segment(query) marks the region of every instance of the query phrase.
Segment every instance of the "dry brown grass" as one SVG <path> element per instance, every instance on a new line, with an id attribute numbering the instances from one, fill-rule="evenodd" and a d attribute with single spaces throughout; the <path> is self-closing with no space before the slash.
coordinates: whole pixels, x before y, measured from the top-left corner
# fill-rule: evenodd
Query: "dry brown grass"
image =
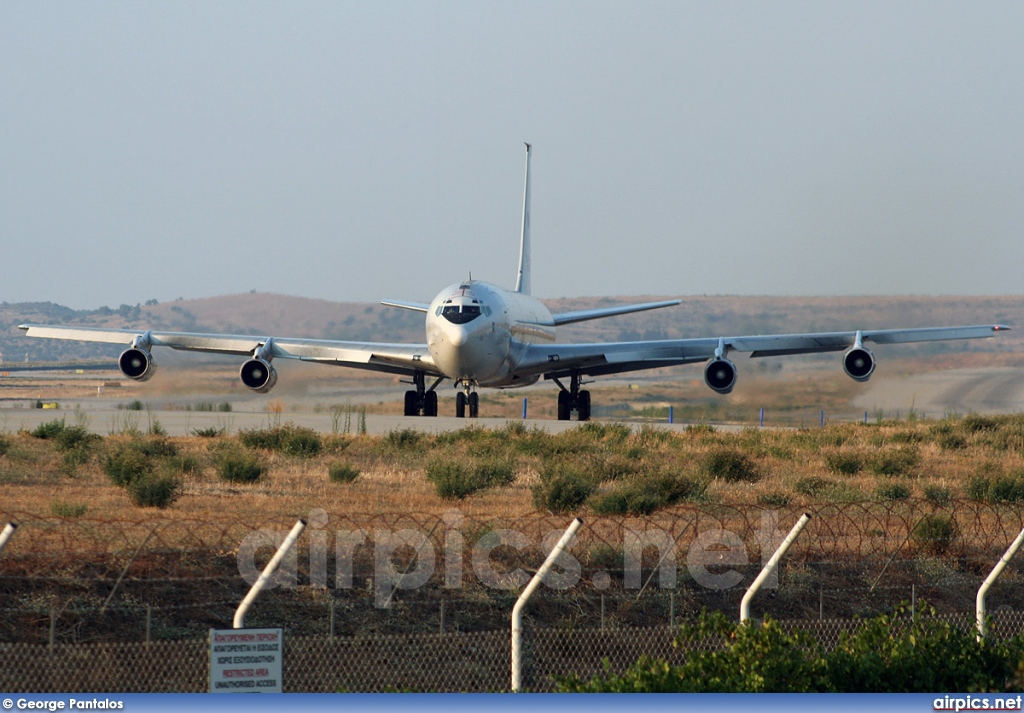
<path id="1" fill-rule="evenodd" d="M 369 515 L 414 512 L 440 516 L 454 506 L 469 516 L 506 518 L 526 516 L 535 510 L 530 491 L 548 459 L 589 462 L 599 469 L 615 459 L 641 472 L 669 472 L 706 482 L 708 502 L 754 504 L 784 497 L 792 505 L 877 499 L 881 486 L 899 482 L 918 499 L 945 487 L 952 497 L 966 497 L 968 482 L 981 472 L 1024 475 L 1024 426 L 1019 416 L 992 420 L 1001 425 L 972 431 L 966 420 L 888 422 L 881 425 L 842 424 L 805 430 L 746 429 L 732 434 L 700 428 L 677 434 L 647 429 L 622 437 L 629 429 L 613 427 L 602 441 L 583 427 L 557 436 L 467 431 L 463 437 L 392 434 L 388 436 L 323 436 L 323 453 L 310 459 L 263 451 L 259 455 L 268 466 L 266 475 L 255 484 L 228 483 L 217 477 L 216 453 L 225 443 L 237 445 L 237 437 L 170 439 L 183 458 L 199 465 L 196 471 L 181 476 L 184 486 L 181 499 L 160 513 L 160 518 L 222 522 L 304 516 L 314 509 Z M 7 436 L 8 450 L 0 459 L 0 500 L 4 512 L 47 517 L 61 504 L 85 506 L 89 518 L 103 520 L 134 519 L 148 511 L 133 508 L 123 490 L 113 485 L 101 467 L 103 453 L 125 437 L 107 437 L 87 463 L 69 469 L 57 444 L 23 433 Z M 442 500 L 424 475 L 427 462 L 434 457 L 469 462 L 482 455 L 513 462 L 517 478 L 511 486 L 487 489 L 460 501 Z M 748 454 L 759 475 L 754 482 L 730 482 L 701 470 L 710 452 L 725 448 Z M 330 463 L 345 462 L 361 472 L 353 483 L 332 483 L 327 474 Z M 516 445 L 517 439 L 533 437 L 542 445 L 533 450 Z M 843 470 L 835 466 L 841 455 L 861 465 Z M 957 436 L 957 447 L 949 448 L 943 434 Z M 603 492 L 616 485 L 604 482 Z"/>

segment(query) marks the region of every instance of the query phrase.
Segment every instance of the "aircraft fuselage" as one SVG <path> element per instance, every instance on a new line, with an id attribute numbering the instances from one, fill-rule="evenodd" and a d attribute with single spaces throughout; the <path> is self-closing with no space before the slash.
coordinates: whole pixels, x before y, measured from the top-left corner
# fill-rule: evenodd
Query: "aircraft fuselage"
<path id="1" fill-rule="evenodd" d="M 522 347 L 530 344 L 554 342 L 555 328 L 551 313 L 542 303 L 527 295 L 506 290 L 486 282 L 468 281 L 451 285 L 440 292 L 431 303 L 426 316 L 426 332 L 428 348 L 436 366 L 446 376 L 454 381 L 478 386 L 495 387 L 525 386 L 536 381 L 538 377 L 524 378 L 514 376 Z"/>

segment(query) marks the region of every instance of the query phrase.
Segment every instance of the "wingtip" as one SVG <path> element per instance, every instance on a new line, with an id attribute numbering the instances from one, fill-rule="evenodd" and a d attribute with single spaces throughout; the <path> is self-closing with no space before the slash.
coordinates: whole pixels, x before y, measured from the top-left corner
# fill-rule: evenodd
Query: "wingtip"
<path id="1" fill-rule="evenodd" d="M 992 327 L 992 331 L 1009 331 L 1012 329 L 1010 326 L 1002 325 L 995 325 Z"/>

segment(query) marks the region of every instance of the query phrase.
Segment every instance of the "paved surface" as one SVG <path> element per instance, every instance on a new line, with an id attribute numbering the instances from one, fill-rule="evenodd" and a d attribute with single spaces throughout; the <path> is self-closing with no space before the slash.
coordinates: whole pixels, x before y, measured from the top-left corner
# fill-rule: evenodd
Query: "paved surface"
<path id="1" fill-rule="evenodd" d="M 905 413 L 911 408 L 928 417 L 940 418 L 947 414 L 964 414 L 973 412 L 982 414 L 1013 413 L 1024 411 L 1024 368 L 973 368 L 927 372 L 900 378 L 873 378 L 865 392 L 854 400 L 855 407 L 871 412 L 882 410 L 888 414 L 897 411 Z"/>

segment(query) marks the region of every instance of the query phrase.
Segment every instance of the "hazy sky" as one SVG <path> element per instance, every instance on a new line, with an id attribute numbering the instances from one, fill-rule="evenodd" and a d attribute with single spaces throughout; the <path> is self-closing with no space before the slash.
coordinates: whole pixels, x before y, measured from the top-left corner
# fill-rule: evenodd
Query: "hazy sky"
<path id="1" fill-rule="evenodd" d="M 1 0 L 0 10 L 0 301 L 56 301 L 79 309 L 245 292 L 253 289 L 335 300 L 430 299 L 440 288 L 467 276 L 513 286 L 518 248 L 525 141 L 533 142 L 534 293 L 541 297 L 643 294 L 1024 294 L 1024 3 L 1018 2 L 521 2 L 64 2 Z"/>

